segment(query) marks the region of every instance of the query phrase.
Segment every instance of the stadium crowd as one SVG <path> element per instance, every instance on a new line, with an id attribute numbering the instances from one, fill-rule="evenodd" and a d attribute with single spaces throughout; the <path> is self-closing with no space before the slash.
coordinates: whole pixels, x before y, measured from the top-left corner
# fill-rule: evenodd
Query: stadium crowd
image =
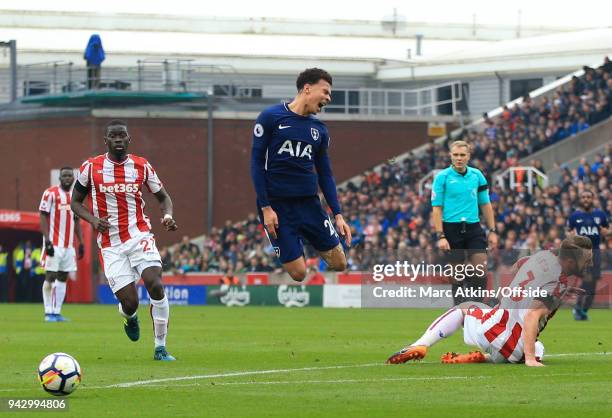
<path id="1" fill-rule="evenodd" d="M 577 169 L 564 168 L 561 182 L 544 188 L 538 182 L 532 195 L 523 190 L 504 191 L 492 181 L 492 174 L 517 165 L 519 161 L 544 148 L 587 129 L 610 116 L 612 97 L 612 63 L 606 58 L 604 64 L 596 69 L 585 67 L 585 75 L 557 88 L 550 98 L 545 96 L 534 100 L 527 96 L 518 104 L 504 107 L 500 117 L 490 118 L 484 114 L 484 129 L 463 132 L 461 138 L 472 145 L 471 165 L 480 169 L 489 178 L 491 198 L 497 218 L 497 229 L 500 235 L 499 252 L 493 251 L 492 264 L 508 262 L 522 249 L 547 248 L 559 243 L 565 233 L 565 223 L 570 213 L 578 207 L 578 193 L 585 188 L 595 191 L 602 209 L 612 214 L 612 201 L 609 189 L 611 178 L 611 151 L 609 147 L 590 164 L 583 160 Z M 430 190 L 426 183 L 423 194 L 419 193 L 418 181 L 434 169 L 448 167 L 447 144 L 430 143 L 421 155 L 410 154 L 401 161 L 390 161 L 378 172 L 366 172 L 360 185 L 350 182 L 340 189 L 338 195 L 347 221 L 352 228 L 353 242 L 347 257 L 350 270 L 365 270 L 376 264 L 417 257 L 431 257 L 435 254 L 430 225 Z M 165 270 L 181 273 L 196 272 L 224 272 L 231 267 L 238 273 L 282 270 L 256 216 L 251 213 L 247 220 L 234 224 L 229 220 L 221 229 L 214 228 L 203 240 L 201 247 L 192 243 L 184 236 L 182 243 L 161 250 Z M 532 160 L 530 165 L 544 172 L 540 160 Z M 308 249 L 307 253 L 317 264 L 315 251 Z M 320 269 L 325 270 L 325 264 L 320 262 Z"/>

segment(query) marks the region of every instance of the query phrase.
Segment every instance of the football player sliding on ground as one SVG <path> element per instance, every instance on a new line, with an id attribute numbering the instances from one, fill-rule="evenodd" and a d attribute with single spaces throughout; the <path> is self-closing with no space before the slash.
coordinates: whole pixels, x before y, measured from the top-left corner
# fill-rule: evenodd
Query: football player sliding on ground
<path id="1" fill-rule="evenodd" d="M 545 346 L 537 338 L 565 299 L 571 299 L 583 292 L 575 286 L 579 276 L 583 276 L 592 262 L 592 243 L 587 237 L 574 236 L 564 240 L 558 250 L 550 251 L 541 251 L 525 259 L 519 260 L 520 266 L 509 288 L 522 290 L 502 299 L 496 307 L 490 308 L 482 303 L 464 302 L 452 308 L 434 321 L 417 341 L 389 357 L 385 363 L 397 364 L 423 359 L 426 355 L 429 347 L 441 340 L 450 336 L 463 325 L 464 331 L 464 343 L 478 347 L 485 352 L 474 351 L 467 354 L 447 353 L 442 356 L 442 363 L 478 363 L 482 362 L 503 363 L 523 363 L 527 366 L 543 366 L 542 361 Z"/>

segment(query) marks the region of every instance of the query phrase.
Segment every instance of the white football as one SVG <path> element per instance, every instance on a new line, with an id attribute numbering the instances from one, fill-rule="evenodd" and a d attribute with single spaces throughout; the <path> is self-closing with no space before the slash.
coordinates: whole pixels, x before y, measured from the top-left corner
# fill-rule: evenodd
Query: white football
<path id="1" fill-rule="evenodd" d="M 38 378 L 44 390 L 56 396 L 63 396 L 68 395 L 74 391 L 80 384 L 82 377 L 82 372 L 79 363 L 71 355 L 64 353 L 53 353 L 45 357 L 41 362 L 38 368 Z"/>

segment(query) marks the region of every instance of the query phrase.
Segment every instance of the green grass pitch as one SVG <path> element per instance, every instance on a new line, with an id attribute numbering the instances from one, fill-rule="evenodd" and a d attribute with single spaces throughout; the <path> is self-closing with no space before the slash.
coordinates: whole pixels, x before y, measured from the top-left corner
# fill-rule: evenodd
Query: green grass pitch
<path id="1" fill-rule="evenodd" d="M 362 417 L 603 417 L 612 414 L 612 357 L 606 354 L 612 347 L 612 310 L 592 310 L 590 322 L 574 323 L 569 310 L 559 311 L 542 336 L 548 356 L 545 368 L 528 368 L 522 365 L 492 365 L 488 364 L 444 365 L 439 363 L 439 356 L 446 351 L 468 351 L 460 332 L 432 348 L 424 362 L 387 367 L 382 363 L 390 354 L 418 337 L 441 310 L 400 310 L 240 307 L 172 307 L 168 348 L 179 360 L 169 364 L 153 361 L 152 329 L 147 307 L 140 307 L 141 339 L 135 344 L 126 338 L 115 306 L 66 305 L 63 313 L 73 321 L 65 323 L 43 323 L 42 305 L 2 305 L 0 309 L 3 327 L 0 337 L 0 398 L 48 398 L 35 379 L 37 365 L 46 354 L 62 351 L 75 356 L 83 368 L 83 384 L 69 398 L 69 412 L 46 413 L 42 416 L 115 417 L 247 417 Z"/>

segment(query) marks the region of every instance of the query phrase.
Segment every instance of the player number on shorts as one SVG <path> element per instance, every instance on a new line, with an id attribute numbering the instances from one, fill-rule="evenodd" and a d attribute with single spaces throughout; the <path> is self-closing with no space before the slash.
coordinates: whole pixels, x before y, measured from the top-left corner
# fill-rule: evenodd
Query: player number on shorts
<path id="1" fill-rule="evenodd" d="M 324 226 L 329 229 L 330 235 L 331 236 L 336 235 L 337 237 L 337 234 L 334 227 L 328 218 L 324 222 Z"/>
<path id="2" fill-rule="evenodd" d="M 149 252 L 154 250 L 155 248 L 155 239 L 153 238 L 147 238 L 149 239 L 144 239 L 139 242 L 139 243 L 142 247 L 144 252 Z"/>

